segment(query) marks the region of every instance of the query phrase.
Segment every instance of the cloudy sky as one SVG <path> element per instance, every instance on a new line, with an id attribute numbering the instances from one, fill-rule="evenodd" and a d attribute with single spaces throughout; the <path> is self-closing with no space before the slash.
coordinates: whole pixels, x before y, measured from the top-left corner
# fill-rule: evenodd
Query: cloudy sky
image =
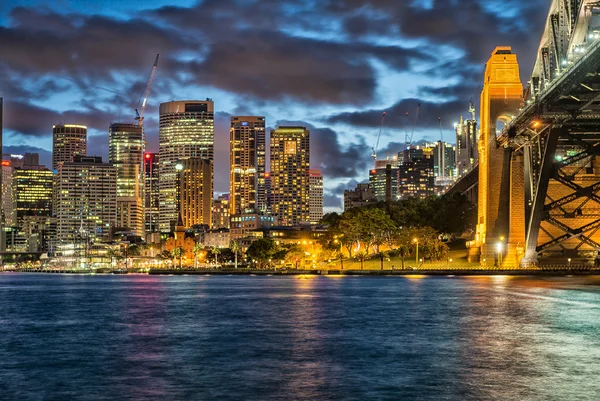
<path id="1" fill-rule="evenodd" d="M 1 0 L 0 5 L 0 97 L 5 97 L 4 152 L 39 151 L 47 163 L 51 146 L 51 126 L 57 123 L 80 123 L 89 126 L 89 152 L 107 157 L 108 125 L 114 121 L 133 121 L 135 105 L 140 97 L 156 53 L 162 54 L 145 120 L 150 150 L 158 150 L 158 103 L 171 100 L 213 98 L 216 111 L 216 192 L 228 192 L 228 125 L 230 114 L 265 115 L 269 127 L 291 123 L 306 125 L 311 128 L 311 165 L 324 171 L 326 208 L 341 208 L 343 190 L 367 179 L 372 160 L 370 156 L 383 110 L 388 112 L 378 155 L 397 153 L 420 102 L 420 117 L 415 130 L 415 139 L 439 139 L 438 116 L 442 122 L 444 138 L 453 142 L 453 123 L 466 113 L 470 98 L 478 103 L 484 65 L 495 45 L 510 45 L 519 57 L 522 81 L 528 78 L 551 0 L 180 0 L 176 2 L 163 0 Z"/>

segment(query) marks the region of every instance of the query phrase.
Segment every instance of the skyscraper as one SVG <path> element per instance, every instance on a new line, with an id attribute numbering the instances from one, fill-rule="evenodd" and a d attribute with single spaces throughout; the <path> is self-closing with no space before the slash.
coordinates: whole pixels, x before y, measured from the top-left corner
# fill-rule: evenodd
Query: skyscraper
<path id="1" fill-rule="evenodd" d="M 279 224 L 286 226 L 310 223 L 309 186 L 310 144 L 310 131 L 304 127 L 289 126 L 287 127 L 281 126 L 271 131 L 270 142 L 270 157 L 271 169 L 270 173 L 272 200 L 272 212 L 278 219 Z"/>
<path id="2" fill-rule="evenodd" d="M 178 173 L 178 187 L 179 211 L 184 227 L 188 228 L 197 225 L 205 225 L 210 227 L 212 223 L 212 184 L 213 168 L 211 160 L 200 158 L 188 158 L 180 161 L 176 166 L 176 170 Z"/>
<path id="3" fill-rule="evenodd" d="M 265 118 L 256 116 L 232 116 L 231 120 L 230 133 L 230 215 L 259 212 L 264 213 L 267 208 L 265 181 L 266 142 L 265 137 Z"/>
<path id="4" fill-rule="evenodd" d="M 142 125 L 127 123 L 112 123 L 109 128 L 109 161 L 117 170 L 117 217 L 116 226 L 135 232 L 137 236 L 144 237 L 143 189 L 142 170 L 143 157 L 145 146 L 145 140 Z"/>
<path id="5" fill-rule="evenodd" d="M 144 158 L 144 203 L 145 225 L 146 232 L 149 233 L 158 232 L 159 202 L 159 159 L 157 153 L 145 153 Z"/>
<path id="6" fill-rule="evenodd" d="M 27 165 L 13 170 L 12 179 L 13 209 L 14 218 L 12 220 L 21 226 L 24 217 L 31 216 L 37 216 L 50 217 L 52 213 L 53 173 L 44 166 L 36 165 Z"/>
<path id="7" fill-rule="evenodd" d="M 309 216 L 311 224 L 318 224 L 323 217 L 323 206 L 324 202 L 323 191 L 323 177 L 320 170 L 310 169 L 309 172 Z"/>
<path id="8" fill-rule="evenodd" d="M 87 155 L 87 127 L 82 125 L 64 124 L 59 124 L 54 126 L 53 127 L 53 140 L 52 163 L 52 170 L 57 170 L 60 163 L 65 162 L 71 162 L 75 155 Z"/>
<path id="9" fill-rule="evenodd" d="M 477 122 L 475 118 L 475 109 L 471 103 L 468 111 L 472 114 L 471 119 L 464 121 L 462 115 L 458 124 L 456 124 L 456 151 L 455 158 L 457 174 L 459 177 L 469 171 L 478 159 L 477 130 Z"/>
<path id="10" fill-rule="evenodd" d="M 75 156 L 73 161 L 61 163 L 56 176 L 57 191 L 60 195 L 54 208 L 57 219 L 57 236 L 59 240 L 68 242 L 84 237 L 92 241 L 109 239 L 111 230 L 116 224 L 117 169 L 110 164 L 104 163 L 100 157 Z"/>
<path id="11" fill-rule="evenodd" d="M 377 160 L 374 169 L 370 170 L 369 175 L 369 186 L 373 191 L 377 200 L 377 201 L 390 202 L 398 200 L 398 165 L 397 160 Z"/>
<path id="12" fill-rule="evenodd" d="M 404 151 L 403 160 L 399 167 L 398 188 L 399 186 L 399 197 L 403 199 L 413 197 L 424 198 L 434 194 L 433 150 L 429 147 L 424 149 L 409 149 Z"/>
<path id="13" fill-rule="evenodd" d="M 177 194 L 177 174 L 176 167 L 177 163 L 189 158 L 199 158 L 214 161 L 214 105 L 212 100 L 208 99 L 204 101 L 174 101 L 160 104 L 159 139 L 159 180 L 160 202 L 159 229 L 164 232 L 174 231 L 178 217 Z M 212 200 L 212 188 L 210 191 Z"/>

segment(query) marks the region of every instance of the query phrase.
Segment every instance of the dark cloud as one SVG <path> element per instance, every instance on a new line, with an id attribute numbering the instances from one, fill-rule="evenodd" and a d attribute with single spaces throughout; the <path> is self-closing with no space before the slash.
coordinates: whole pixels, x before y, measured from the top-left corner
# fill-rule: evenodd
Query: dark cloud
<path id="1" fill-rule="evenodd" d="M 343 207 L 343 197 L 336 195 L 329 194 L 325 194 L 323 199 L 324 203 L 324 207 L 344 208 Z"/>
<path id="2" fill-rule="evenodd" d="M 457 100 L 434 102 L 424 101 L 414 99 L 404 99 L 384 109 L 372 109 L 363 111 L 347 112 L 335 114 L 324 118 L 325 122 L 333 124 L 341 123 L 361 127 L 375 127 L 379 126 L 380 116 L 385 110 L 387 114 L 385 123 L 386 127 L 391 127 L 412 130 L 412 127 L 415 123 L 415 117 L 419 108 L 418 118 L 415 125 L 420 128 L 439 128 L 439 117 L 443 124 L 454 121 L 462 114 L 466 114 L 468 107 L 468 100 Z M 405 118 L 407 112 L 410 114 Z"/>
<path id="3" fill-rule="evenodd" d="M 15 132 L 20 135 L 39 137 L 46 137 L 51 136 L 52 130 L 52 126 L 61 123 L 73 123 L 85 125 L 89 128 L 108 132 L 108 126 L 115 116 L 91 106 L 86 112 L 71 110 L 60 112 L 53 110 L 18 101 L 13 101 L 9 99 L 4 99 L 4 128 Z"/>

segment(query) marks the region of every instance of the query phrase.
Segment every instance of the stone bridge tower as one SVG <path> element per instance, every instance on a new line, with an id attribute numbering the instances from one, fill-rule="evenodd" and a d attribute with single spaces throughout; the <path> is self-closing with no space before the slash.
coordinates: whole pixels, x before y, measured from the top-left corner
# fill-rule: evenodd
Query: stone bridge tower
<path id="1" fill-rule="evenodd" d="M 519 67 L 516 55 L 511 52 L 511 47 L 496 47 L 486 65 L 483 89 L 481 94 L 480 113 L 479 163 L 478 216 L 475 239 L 469 243 L 469 255 L 472 260 L 478 257 L 481 264 L 490 266 L 501 262 L 505 266 L 518 265 L 517 248 L 523 247 L 525 234 L 523 168 L 523 157 L 512 153 L 512 149 L 499 146 L 497 139 L 497 123 L 507 123 L 523 105 L 523 87 L 520 80 Z"/>

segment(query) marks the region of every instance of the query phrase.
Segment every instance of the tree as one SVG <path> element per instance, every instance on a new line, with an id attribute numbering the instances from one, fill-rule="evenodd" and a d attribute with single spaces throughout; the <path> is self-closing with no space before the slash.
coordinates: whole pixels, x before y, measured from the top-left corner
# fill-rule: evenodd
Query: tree
<path id="1" fill-rule="evenodd" d="M 272 260 L 277 253 L 278 249 L 275 243 L 272 239 L 268 238 L 261 238 L 251 243 L 251 244 L 246 252 L 247 257 L 251 260 L 256 261 L 257 266 L 260 268 L 264 268 L 269 262 L 269 260 Z"/>
<path id="2" fill-rule="evenodd" d="M 218 256 L 221 252 L 219 248 L 215 246 L 211 248 L 211 253 L 215 258 L 215 265 L 218 265 Z"/>
<path id="3" fill-rule="evenodd" d="M 182 259 L 184 252 L 183 248 L 181 247 L 175 247 L 171 252 L 171 256 L 174 260 L 175 259 L 179 258 L 179 267 L 181 270 L 182 266 Z"/>
<path id="4" fill-rule="evenodd" d="M 203 250 L 203 246 L 197 243 L 194 246 L 192 251 L 194 256 L 194 268 L 197 269 L 198 267 L 198 256 Z"/>
<path id="5" fill-rule="evenodd" d="M 405 257 L 411 254 L 411 245 L 413 238 L 411 234 L 411 230 L 407 229 L 397 229 L 393 231 L 390 240 L 391 246 L 394 250 L 401 258 L 401 267 L 404 271 L 405 267 Z"/>
<path id="6" fill-rule="evenodd" d="M 239 242 L 235 240 L 232 240 L 230 243 L 230 248 L 233 253 L 234 253 L 235 263 L 235 269 L 239 268 L 238 267 L 238 253 L 240 249 Z"/>
<path id="7" fill-rule="evenodd" d="M 367 252 L 361 250 L 356 253 L 356 257 L 358 258 L 360 262 L 361 270 L 363 270 L 364 266 L 364 261 L 367 255 Z"/>
<path id="8" fill-rule="evenodd" d="M 111 248 L 107 250 L 107 256 L 111 258 L 111 265 L 113 265 L 115 260 L 118 260 L 122 258 L 122 254 L 119 249 Z"/>

